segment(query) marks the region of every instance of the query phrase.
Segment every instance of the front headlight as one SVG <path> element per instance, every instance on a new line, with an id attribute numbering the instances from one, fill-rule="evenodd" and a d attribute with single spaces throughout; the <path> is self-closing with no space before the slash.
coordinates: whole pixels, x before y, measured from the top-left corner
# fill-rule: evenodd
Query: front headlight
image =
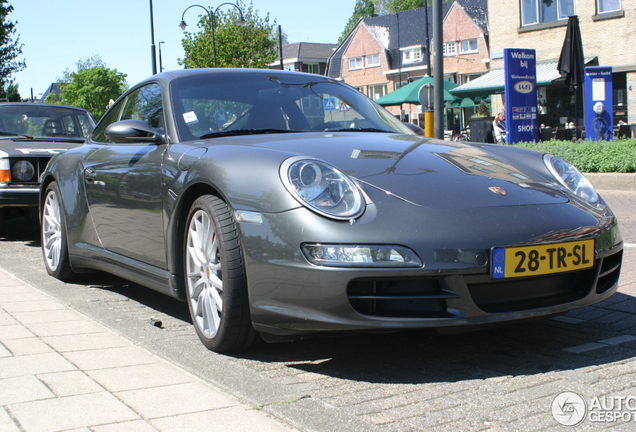
<path id="1" fill-rule="evenodd" d="M 365 204 L 362 194 L 355 184 L 347 175 L 325 162 L 319 160 L 297 157 L 286 160 L 281 166 L 280 175 L 283 183 L 287 189 L 299 202 L 322 215 L 341 220 L 345 220 L 357 217 L 364 212 Z"/>
<path id="2" fill-rule="evenodd" d="M 594 188 L 587 178 L 586 178 L 571 164 L 558 157 L 550 155 L 544 155 L 544 162 L 550 171 L 559 182 L 567 189 L 579 197 L 593 204 L 598 203 L 599 199 L 597 194 Z"/>
<path id="3" fill-rule="evenodd" d="M 12 172 L 13 176 L 17 181 L 22 182 L 26 182 L 32 179 L 35 173 L 35 168 L 31 162 L 23 160 L 21 160 L 14 163 L 12 168 Z"/>

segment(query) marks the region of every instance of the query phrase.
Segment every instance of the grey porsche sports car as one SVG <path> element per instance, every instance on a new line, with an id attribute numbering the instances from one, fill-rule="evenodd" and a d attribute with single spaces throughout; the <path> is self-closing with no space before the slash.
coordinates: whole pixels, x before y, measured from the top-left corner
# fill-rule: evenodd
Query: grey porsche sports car
<path id="1" fill-rule="evenodd" d="M 90 113 L 84 109 L 75 107 L 51 104 L 11 103 L 0 103 L 0 237 L 4 232 L 4 220 L 16 216 L 32 216 L 33 221 L 37 224 L 37 218 L 39 187 L 39 176 L 44 170 L 49 160 L 56 154 L 68 149 L 82 144 L 95 127 L 95 123 Z"/>
<path id="2" fill-rule="evenodd" d="M 556 157 L 503 145 L 462 143 L 419 137 L 385 110 L 348 85 L 322 76 L 271 70 L 194 69 L 157 74 L 130 89 L 107 112 L 85 144 L 54 157 L 42 177 L 40 200 L 42 249 L 47 273 L 65 281 L 81 270 L 96 269 L 112 273 L 187 302 L 197 334 L 206 347 L 219 352 L 245 348 L 259 337 L 267 341 L 288 340 L 309 334 L 473 326 L 555 315 L 606 299 L 616 291 L 622 260 L 622 239 L 615 216 L 586 179 L 573 166 Z"/>

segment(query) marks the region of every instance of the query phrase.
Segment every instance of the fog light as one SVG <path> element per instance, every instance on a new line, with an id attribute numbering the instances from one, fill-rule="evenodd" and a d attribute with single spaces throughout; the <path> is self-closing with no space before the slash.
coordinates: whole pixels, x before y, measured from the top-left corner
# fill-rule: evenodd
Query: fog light
<path id="1" fill-rule="evenodd" d="M 303 244 L 301 248 L 307 260 L 314 265 L 334 267 L 422 267 L 423 265 L 420 259 L 413 251 L 406 247 L 393 245 L 347 245 L 325 244 Z"/>

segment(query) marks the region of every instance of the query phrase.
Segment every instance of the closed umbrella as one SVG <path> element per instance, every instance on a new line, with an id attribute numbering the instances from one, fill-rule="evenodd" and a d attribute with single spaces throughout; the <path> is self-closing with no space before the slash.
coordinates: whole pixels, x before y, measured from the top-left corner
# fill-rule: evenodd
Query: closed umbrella
<path id="1" fill-rule="evenodd" d="M 573 87 L 577 87 L 583 85 L 584 75 L 584 57 L 582 39 L 579 24 L 578 16 L 569 16 L 565 38 L 557 66 L 558 71 L 563 75 L 566 85 Z"/>
<path id="2" fill-rule="evenodd" d="M 581 32 L 580 30 L 578 16 L 570 16 L 569 18 L 564 41 L 557 66 L 558 70 L 564 78 L 565 85 L 568 85 L 575 95 L 575 117 L 578 117 L 578 111 L 579 89 L 583 84 L 584 78 L 584 70 L 585 64 Z"/>

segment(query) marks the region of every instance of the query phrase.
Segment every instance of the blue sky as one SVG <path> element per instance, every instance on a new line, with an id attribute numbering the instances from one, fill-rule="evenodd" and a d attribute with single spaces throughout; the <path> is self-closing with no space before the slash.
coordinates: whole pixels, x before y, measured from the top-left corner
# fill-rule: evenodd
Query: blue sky
<path id="1" fill-rule="evenodd" d="M 132 85 L 152 74 L 150 18 L 150 0 L 9 0 L 15 9 L 7 18 L 16 24 L 16 29 L 23 47 L 22 58 L 26 60 L 26 69 L 14 75 L 22 97 L 30 97 L 32 91 L 36 98 L 67 70 L 74 71 L 79 60 L 99 55 L 108 67 L 127 74 L 127 83 Z M 319 1 L 299 0 L 253 0 L 252 5 L 262 19 L 269 13 L 270 22 L 276 21 L 287 35 L 290 42 L 336 43 L 353 11 L 355 0 L 323 0 Z M 185 8 L 193 4 L 214 8 L 225 2 L 219 1 L 212 3 L 188 0 L 153 0 L 155 45 L 162 41 L 161 48 L 162 64 L 165 70 L 180 69 L 177 60 L 183 57 L 181 42 L 184 33 L 178 26 Z M 188 31 L 196 32 L 198 16 L 205 12 L 202 8 L 194 7 L 186 12 L 185 20 L 188 24 Z M 221 11 L 232 10 L 233 6 L 222 6 Z"/>

